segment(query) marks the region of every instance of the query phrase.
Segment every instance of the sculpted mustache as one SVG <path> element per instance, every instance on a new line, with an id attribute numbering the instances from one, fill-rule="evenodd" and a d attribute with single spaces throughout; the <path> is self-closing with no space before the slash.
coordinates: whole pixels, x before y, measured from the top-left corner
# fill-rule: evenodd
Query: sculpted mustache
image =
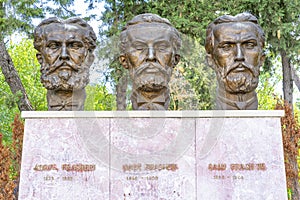
<path id="1" fill-rule="evenodd" d="M 69 61 L 63 61 L 59 60 L 57 61 L 52 65 L 51 66 L 48 72 L 46 73 L 49 74 L 55 71 L 59 68 L 63 66 L 67 66 L 71 68 L 75 71 L 77 72 L 79 69 L 78 67 L 71 62 Z"/>
<path id="2" fill-rule="evenodd" d="M 151 66 L 153 66 L 159 70 L 161 72 L 165 74 L 166 73 L 168 72 L 159 64 L 157 63 L 145 63 L 147 64 L 142 64 L 141 66 L 136 69 L 135 74 L 138 75 L 140 74 L 145 70 Z"/>
<path id="3" fill-rule="evenodd" d="M 233 65 L 229 66 L 227 72 L 226 72 L 224 77 L 225 77 L 233 70 L 237 68 L 242 67 L 248 69 L 252 74 L 252 75 L 256 77 L 257 76 L 259 76 L 255 73 L 254 68 L 254 67 L 243 62 L 241 63 L 234 63 Z"/>

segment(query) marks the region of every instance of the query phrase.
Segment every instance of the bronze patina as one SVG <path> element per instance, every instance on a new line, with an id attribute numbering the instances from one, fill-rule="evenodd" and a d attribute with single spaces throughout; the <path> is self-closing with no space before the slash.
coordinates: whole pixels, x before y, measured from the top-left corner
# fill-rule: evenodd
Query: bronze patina
<path id="1" fill-rule="evenodd" d="M 86 96 L 85 87 L 89 81 L 89 69 L 94 60 L 94 56 L 93 52 L 96 46 L 96 36 L 91 26 L 88 25 L 85 21 L 80 18 L 72 18 L 64 20 L 54 17 L 42 21 L 36 28 L 34 32 L 34 47 L 38 50 L 37 57 L 38 60 L 41 65 L 41 82 L 47 90 L 47 94 L 48 110 L 83 110 Z"/>
<path id="2" fill-rule="evenodd" d="M 131 99 L 133 110 L 167 110 L 170 102 L 170 93 L 168 84 L 172 73 L 172 70 L 179 61 L 180 59 L 178 52 L 181 45 L 181 40 L 178 32 L 171 24 L 168 20 L 154 14 L 147 13 L 135 16 L 123 29 L 120 36 L 120 47 L 121 53 L 119 59 L 123 67 L 129 70 L 130 77 L 133 83 Z"/>
<path id="3" fill-rule="evenodd" d="M 260 68 L 264 62 L 265 56 L 263 51 L 265 39 L 262 28 L 258 25 L 258 21 L 256 17 L 249 13 L 241 13 L 235 16 L 225 15 L 220 17 L 215 20 L 208 26 L 206 34 L 206 42 L 205 46 L 207 54 L 206 58 L 208 65 L 212 67 L 215 71 L 217 76 L 218 84 L 216 102 L 217 109 L 224 110 L 257 110 L 258 104 L 257 95 L 255 91 L 259 81 Z"/>

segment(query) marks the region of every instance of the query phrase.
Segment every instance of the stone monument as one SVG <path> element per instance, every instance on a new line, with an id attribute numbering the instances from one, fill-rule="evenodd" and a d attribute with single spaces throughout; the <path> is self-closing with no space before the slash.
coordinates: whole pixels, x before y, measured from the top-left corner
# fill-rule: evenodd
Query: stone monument
<path id="1" fill-rule="evenodd" d="M 132 104 L 135 111 L 100 111 L 80 112 L 76 111 L 44 112 L 22 112 L 25 124 L 19 191 L 19 200 L 45 199 L 138 200 L 191 200 L 249 199 L 262 200 L 268 199 L 277 200 L 287 200 L 287 196 L 280 117 L 284 116 L 284 111 L 276 110 L 268 111 L 246 110 L 188 111 L 139 111 L 143 110 L 167 109 L 169 102 L 169 91 L 168 84 L 173 67 L 178 63 L 180 57 L 177 53 L 180 46 L 180 39 L 177 32 L 168 21 L 153 14 L 143 14 L 136 17 L 129 22 L 121 34 L 121 62 L 124 67 L 129 69 L 133 84 Z M 258 26 L 253 23 L 253 15 L 242 14 L 237 17 L 226 16 L 220 18 L 244 20 L 210 25 L 206 48 L 209 52 L 207 59 L 219 77 L 219 109 L 249 109 L 258 104 L 254 90 L 257 85 L 259 69 L 264 57 L 262 50 L 263 35 Z M 49 109 L 66 110 L 78 107 L 72 99 L 66 103 L 65 95 L 59 95 L 84 90 L 86 80 L 80 72 L 86 70 L 92 61 L 92 54 L 95 40 L 90 36 L 92 32 L 69 23 L 61 24 L 54 18 L 46 21 L 36 29 L 35 34 L 40 36 L 34 43 L 39 52 L 37 56 L 42 66 L 42 80 L 48 91 Z M 223 99 L 231 97 L 222 102 L 221 95 Z M 83 102 L 79 103 L 83 107 Z"/>
<path id="2" fill-rule="evenodd" d="M 96 36 L 91 26 L 90 26 L 83 20 L 79 18 L 71 18 L 66 20 L 62 20 L 54 17 L 42 21 L 36 28 L 34 32 L 34 47 L 38 50 L 37 57 L 38 60 L 41 65 L 41 81 L 47 90 L 47 94 L 48 110 L 66 111 L 73 110 L 84 110 L 84 102 L 86 97 L 85 88 L 89 81 L 89 69 L 94 60 L 93 52 L 96 46 Z"/>
<path id="3" fill-rule="evenodd" d="M 215 111 L 103 111 L 88 112 L 66 111 L 52 112 L 22 112 L 22 116 L 25 120 L 25 127 L 22 158 L 22 165 L 19 190 L 19 200 L 46 199 L 78 199 L 105 200 L 154 200 L 160 199 L 169 200 L 242 200 L 254 199 L 259 200 L 287 200 L 287 191 L 285 177 L 284 162 L 280 118 L 284 113 L 283 111 L 239 110 Z"/>
<path id="4" fill-rule="evenodd" d="M 216 72 L 218 83 L 216 105 L 217 109 L 224 110 L 256 110 L 258 106 L 257 96 L 255 90 L 258 84 L 260 71 L 259 70 L 260 66 L 264 63 L 265 57 L 263 50 L 265 39 L 263 31 L 259 25 L 256 17 L 248 13 L 242 13 L 235 16 L 225 15 L 220 17 L 215 20 L 208 26 L 206 34 L 206 42 L 205 46 L 207 54 L 206 58 L 208 65 L 212 67 Z"/>
<path id="5" fill-rule="evenodd" d="M 170 93 L 168 84 L 174 67 L 180 60 L 180 56 L 178 52 L 181 45 L 181 40 L 178 32 L 170 23 L 167 19 L 162 18 L 157 15 L 148 13 L 135 16 L 123 29 L 120 36 L 121 41 L 120 46 L 121 54 L 119 58 L 121 63 L 124 68 L 128 69 L 133 83 L 132 94 L 131 96 L 132 106 L 134 110 L 167 110 L 169 105 L 170 97 Z"/>

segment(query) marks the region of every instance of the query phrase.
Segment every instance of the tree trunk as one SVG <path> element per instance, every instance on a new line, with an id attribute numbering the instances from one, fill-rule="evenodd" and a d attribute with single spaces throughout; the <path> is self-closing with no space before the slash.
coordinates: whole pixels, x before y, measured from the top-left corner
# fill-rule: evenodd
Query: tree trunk
<path id="1" fill-rule="evenodd" d="M 295 68 L 291 65 L 292 75 L 293 80 L 299 91 L 300 91 L 300 78 L 299 77 L 296 73 L 296 72 Z"/>
<path id="2" fill-rule="evenodd" d="M 0 64 L 2 72 L 5 78 L 5 80 L 8 84 L 13 94 L 15 95 L 20 92 L 22 94 L 18 103 L 18 107 L 20 111 L 29 111 L 33 110 L 32 106 L 28 98 L 25 90 L 20 79 L 11 59 L 6 49 L 4 42 L 0 38 Z"/>
<path id="3" fill-rule="evenodd" d="M 117 106 L 117 110 L 126 110 L 126 97 L 128 81 L 128 73 L 125 73 L 119 80 L 117 86 L 116 84 L 116 89 L 117 93 L 116 96 Z"/>
<path id="4" fill-rule="evenodd" d="M 282 61 L 283 79 L 283 89 L 284 99 L 292 108 L 293 106 L 293 85 L 292 72 L 291 68 L 290 61 L 289 57 L 287 55 L 285 50 L 281 50 L 280 52 Z"/>

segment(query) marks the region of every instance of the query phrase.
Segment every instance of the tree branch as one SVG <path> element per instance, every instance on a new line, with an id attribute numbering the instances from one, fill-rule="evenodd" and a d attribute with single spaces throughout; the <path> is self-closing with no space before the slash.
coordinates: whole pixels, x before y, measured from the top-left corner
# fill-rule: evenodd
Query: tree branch
<path id="1" fill-rule="evenodd" d="M 13 94 L 16 95 L 19 91 L 22 94 L 18 103 L 18 107 L 20 111 L 29 111 L 33 110 L 32 106 L 27 96 L 26 92 L 15 68 L 12 61 L 10 56 L 7 51 L 4 43 L 2 39 L 0 39 L 0 64 L 2 72 L 5 78 L 5 80 L 8 84 Z"/>
<path id="2" fill-rule="evenodd" d="M 76 14 L 72 11 L 66 8 L 66 6 L 61 3 L 60 2 L 60 6 L 68 13 L 73 16 L 76 16 Z"/>

